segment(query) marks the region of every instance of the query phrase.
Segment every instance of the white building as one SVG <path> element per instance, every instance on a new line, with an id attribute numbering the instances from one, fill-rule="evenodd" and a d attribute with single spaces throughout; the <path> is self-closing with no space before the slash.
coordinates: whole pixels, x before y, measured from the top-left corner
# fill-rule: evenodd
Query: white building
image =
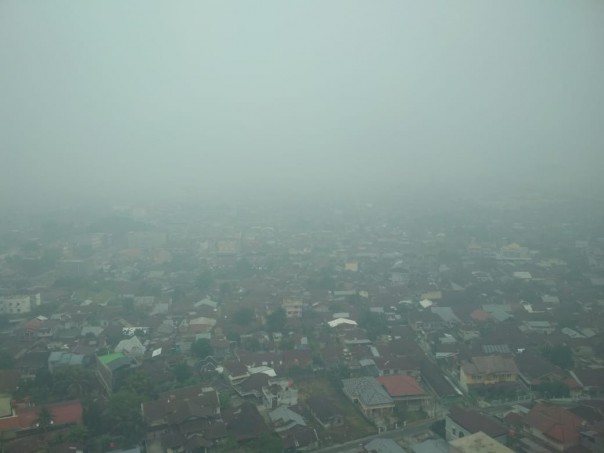
<path id="1" fill-rule="evenodd" d="M 18 295 L 3 297 L 0 301 L 0 313 L 5 314 L 22 314 L 31 312 L 32 308 L 41 305 L 41 298 L 39 293 L 35 295 Z"/>

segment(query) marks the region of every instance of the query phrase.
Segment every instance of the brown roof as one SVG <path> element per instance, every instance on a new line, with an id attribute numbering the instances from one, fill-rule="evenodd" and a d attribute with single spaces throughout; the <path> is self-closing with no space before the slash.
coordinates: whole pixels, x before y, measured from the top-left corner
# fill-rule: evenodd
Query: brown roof
<path id="1" fill-rule="evenodd" d="M 381 376 L 376 379 L 382 384 L 391 397 L 414 396 L 426 393 L 413 377 L 406 375 L 389 375 L 387 376 Z"/>
<path id="2" fill-rule="evenodd" d="M 533 384 L 539 384 L 545 378 L 554 375 L 565 377 L 565 372 L 534 351 L 526 351 L 521 354 L 517 355 L 514 360 L 520 373 L 525 377 Z"/>
<path id="3" fill-rule="evenodd" d="M 449 418 L 472 434 L 481 431 L 490 436 L 496 438 L 506 434 L 507 433 L 507 429 L 505 425 L 497 420 L 485 414 L 458 406 L 454 406 L 450 409 Z"/>
<path id="4" fill-rule="evenodd" d="M 235 409 L 228 409 L 223 411 L 223 417 L 227 424 L 228 431 L 232 433 L 236 440 L 240 441 L 245 440 L 249 440 L 257 438 L 263 434 L 270 431 L 255 405 L 245 401 L 242 405 Z"/>
<path id="5" fill-rule="evenodd" d="M 466 374 L 482 374 L 505 373 L 515 374 L 519 372 L 513 359 L 506 357 L 495 355 L 491 355 L 489 356 L 484 356 L 472 357 L 471 362 L 465 362 L 462 364 L 462 368 Z"/>

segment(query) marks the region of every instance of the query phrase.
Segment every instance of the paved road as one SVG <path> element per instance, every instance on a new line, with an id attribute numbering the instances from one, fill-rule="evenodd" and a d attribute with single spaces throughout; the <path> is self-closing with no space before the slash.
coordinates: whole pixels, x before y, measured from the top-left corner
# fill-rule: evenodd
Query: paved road
<path id="1" fill-rule="evenodd" d="M 340 444 L 325 448 L 316 451 L 316 453 L 343 453 L 357 448 L 357 451 L 360 444 L 364 444 L 375 438 L 388 438 L 396 441 L 408 436 L 412 436 L 421 432 L 429 428 L 438 419 L 432 419 L 412 424 L 404 428 L 396 430 L 388 431 L 384 433 L 373 435 L 363 438 L 358 439 L 342 444 Z"/>

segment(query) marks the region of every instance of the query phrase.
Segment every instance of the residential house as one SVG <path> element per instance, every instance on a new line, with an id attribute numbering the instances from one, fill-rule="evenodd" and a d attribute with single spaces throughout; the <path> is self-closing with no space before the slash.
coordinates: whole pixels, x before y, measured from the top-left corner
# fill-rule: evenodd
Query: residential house
<path id="1" fill-rule="evenodd" d="M 342 380 L 343 387 L 343 391 L 349 399 L 359 406 L 361 410 L 367 417 L 372 418 L 392 413 L 395 405 L 394 401 L 383 387 L 375 378 L 369 377 L 361 377 L 357 378 L 351 378 Z"/>
<path id="2" fill-rule="evenodd" d="M 0 433 L 7 431 L 19 432 L 38 428 L 39 426 L 36 422 L 40 410 L 40 406 L 31 406 L 27 405 L 22 407 L 17 406 L 8 417 L 0 418 Z M 52 416 L 52 423 L 53 427 L 65 426 L 82 422 L 83 408 L 79 401 L 66 401 L 64 402 L 54 403 L 46 405 Z"/>
<path id="3" fill-rule="evenodd" d="M 316 430 L 311 427 L 296 425 L 285 431 L 279 433 L 281 437 L 283 446 L 283 451 L 287 453 L 311 451 L 317 449 L 319 445 L 319 439 Z"/>
<path id="4" fill-rule="evenodd" d="M 136 358 L 140 358 L 145 355 L 146 348 L 141 342 L 136 335 L 127 339 L 121 340 L 116 346 L 114 351 L 117 353 L 122 353 L 125 355 Z"/>
<path id="5" fill-rule="evenodd" d="M 272 410 L 268 414 L 271 421 L 276 432 L 286 431 L 296 426 L 307 426 L 303 416 L 289 408 L 285 406 L 281 406 Z"/>
<path id="6" fill-rule="evenodd" d="M 538 441 L 545 444 L 554 451 L 565 451 L 573 447 L 580 445 L 581 441 L 580 431 L 583 427 L 583 420 L 578 416 L 563 407 L 550 404 L 538 403 L 526 415 L 523 420 L 525 433 L 531 436 Z"/>
<path id="7" fill-rule="evenodd" d="M 502 443 L 507 443 L 507 439 L 508 429 L 503 423 L 496 419 L 476 410 L 464 408 L 460 406 L 453 406 L 445 418 L 445 434 L 448 441 L 477 433 L 482 432 Z"/>
<path id="8" fill-rule="evenodd" d="M 50 372 L 53 373 L 55 372 L 57 368 L 64 366 L 75 366 L 79 367 L 83 366 L 86 362 L 86 356 L 82 354 L 76 354 L 68 352 L 62 351 L 54 351 L 49 354 L 48 360 L 48 367 Z"/>
<path id="9" fill-rule="evenodd" d="M 269 379 L 268 384 L 262 387 L 263 403 L 267 409 L 274 409 L 280 406 L 290 406 L 298 404 L 298 390 L 293 387 L 293 382 L 287 379 L 279 378 Z"/>
<path id="10" fill-rule="evenodd" d="M 561 382 L 568 386 L 571 394 L 577 397 L 581 394 L 581 386 L 568 372 L 556 366 L 536 352 L 527 350 L 522 353 L 517 355 L 514 359 L 518 369 L 518 375 L 521 381 L 534 391 L 538 391 L 541 385 L 551 382 Z"/>
<path id="11" fill-rule="evenodd" d="M 363 451 L 369 453 L 404 453 L 405 451 L 398 443 L 391 439 L 383 438 L 376 438 L 366 443 L 363 447 Z"/>
<path id="12" fill-rule="evenodd" d="M 414 358 L 405 356 L 384 355 L 372 358 L 379 372 L 380 376 L 397 375 L 406 374 L 416 379 L 420 379 L 421 375 L 420 366 Z"/>
<path id="13" fill-rule="evenodd" d="M 413 377 L 406 375 L 389 375 L 375 378 L 384 388 L 397 405 L 409 410 L 419 410 L 425 407 L 430 400 L 429 396 Z"/>
<path id="14" fill-rule="evenodd" d="M 463 361 L 461 365 L 460 374 L 460 383 L 466 391 L 474 386 L 485 385 L 512 384 L 517 381 L 518 374 L 518 370 L 512 358 L 496 355 L 484 356 L 473 357 L 468 361 Z"/>
<path id="15" fill-rule="evenodd" d="M 449 442 L 449 453 L 514 453 L 514 451 L 486 434 L 482 432 L 477 432 L 477 433 L 461 438 L 456 439 Z"/>
<path id="16" fill-rule="evenodd" d="M 156 400 L 143 402 L 141 408 L 143 418 L 148 428 L 147 444 L 155 443 L 163 437 L 163 443 L 170 438 L 172 443 L 186 442 L 200 434 L 207 444 L 216 438 L 215 434 L 218 430 L 226 437 L 225 427 L 220 418 L 220 404 L 217 392 L 213 388 L 196 385 L 178 389 L 174 389 L 160 394 Z M 184 439 L 176 437 L 164 437 L 173 433 L 179 433 Z"/>
<path id="17" fill-rule="evenodd" d="M 265 434 L 270 432 L 270 430 L 256 406 L 252 403 L 244 402 L 240 407 L 226 409 L 222 411 L 223 418 L 227 425 L 227 429 L 238 442 L 243 442 L 255 439 Z"/>

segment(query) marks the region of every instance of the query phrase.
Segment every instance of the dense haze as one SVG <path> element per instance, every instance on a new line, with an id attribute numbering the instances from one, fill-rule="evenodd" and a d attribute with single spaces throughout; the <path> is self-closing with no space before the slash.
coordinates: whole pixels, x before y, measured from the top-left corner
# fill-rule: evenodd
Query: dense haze
<path id="1" fill-rule="evenodd" d="M 470 192 L 546 189 L 598 194 L 604 157 L 604 1 L 589 1 L 376 1 L 177 1 L 0 1 L 0 202 L 37 203 L 92 200 L 115 201 L 181 197 L 222 198 L 267 196 L 342 197 L 432 189 L 450 193 L 455 187 Z"/>

